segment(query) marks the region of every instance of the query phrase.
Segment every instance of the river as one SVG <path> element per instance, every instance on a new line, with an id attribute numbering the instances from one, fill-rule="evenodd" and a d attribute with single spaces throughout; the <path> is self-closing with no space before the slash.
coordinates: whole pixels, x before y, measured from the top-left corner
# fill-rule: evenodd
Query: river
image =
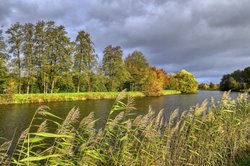
<path id="1" fill-rule="evenodd" d="M 109 111 L 112 106 L 114 100 L 108 99 L 104 100 L 87 100 L 83 101 L 61 102 L 55 102 L 40 104 L 18 104 L 4 105 L 0 105 L 0 137 L 11 139 L 15 130 L 19 131 L 19 132 L 27 128 L 30 121 L 35 111 L 38 107 L 42 105 L 46 105 L 50 107 L 52 113 L 60 117 L 64 118 L 70 110 L 74 107 L 78 107 L 81 113 L 81 118 L 88 115 L 93 110 L 96 118 L 100 118 L 99 123 L 100 126 L 107 116 Z M 186 110 L 190 107 L 202 102 L 203 100 L 208 99 L 208 101 L 213 97 L 218 102 L 221 98 L 223 92 L 219 91 L 206 91 L 202 90 L 195 94 L 187 94 L 173 95 L 157 97 L 147 97 L 135 98 L 135 104 L 136 110 L 132 113 L 137 114 L 143 114 L 147 113 L 150 104 L 155 112 L 163 109 L 169 113 L 178 108 L 181 111 Z M 238 94 L 232 91 L 231 97 L 235 98 Z"/>

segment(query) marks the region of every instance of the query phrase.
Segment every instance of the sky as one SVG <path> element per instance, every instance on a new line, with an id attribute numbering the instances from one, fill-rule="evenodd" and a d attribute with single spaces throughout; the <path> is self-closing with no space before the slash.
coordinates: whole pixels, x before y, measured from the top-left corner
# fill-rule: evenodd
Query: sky
<path id="1" fill-rule="evenodd" d="M 30 22 L 34 23 L 40 20 L 50 21 L 55 21 L 59 25 L 64 25 L 70 37 L 73 41 L 78 31 L 84 30 L 89 33 L 95 45 L 95 49 L 101 61 L 103 49 L 109 44 L 122 46 L 125 57 L 134 50 L 138 50 L 144 53 L 150 64 L 162 68 L 170 73 L 185 69 L 193 73 L 199 82 L 211 82 L 219 83 L 222 75 L 250 66 L 250 0 L 0 0 L 0 24 L 4 29 L 17 22 L 25 23 Z"/>

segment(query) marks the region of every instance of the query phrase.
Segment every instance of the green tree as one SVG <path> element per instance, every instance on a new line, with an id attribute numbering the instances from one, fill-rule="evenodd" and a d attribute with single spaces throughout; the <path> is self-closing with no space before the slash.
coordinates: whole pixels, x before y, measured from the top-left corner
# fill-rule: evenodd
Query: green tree
<path id="1" fill-rule="evenodd" d="M 95 75 L 94 74 L 93 83 L 93 90 L 97 92 L 103 92 L 107 91 L 107 87 L 105 85 L 107 81 L 107 76 L 106 78 L 101 68 L 98 68 L 98 69 Z"/>
<path id="2" fill-rule="evenodd" d="M 14 98 L 16 91 L 16 86 L 17 88 L 15 81 L 15 79 L 11 78 L 9 78 L 6 83 L 6 88 L 4 90 L 4 99 L 8 102 L 10 102 L 14 100 Z"/>
<path id="3" fill-rule="evenodd" d="M 80 90 L 80 84 L 82 83 L 86 83 L 88 88 L 87 92 L 88 91 L 92 91 L 93 77 L 94 76 L 93 69 L 96 68 L 97 64 L 97 56 L 94 52 L 94 43 L 92 42 L 89 34 L 83 31 L 79 31 L 75 41 L 75 45 L 74 64 L 74 68 L 76 72 L 77 76 L 77 92 L 81 91 Z"/>
<path id="4" fill-rule="evenodd" d="M 120 46 L 118 46 L 114 47 L 110 45 L 105 48 L 102 63 L 102 67 L 104 74 L 104 75 L 108 77 L 107 89 L 110 91 L 122 90 L 123 85 L 128 79 L 129 78 L 129 74 L 126 69 L 122 58 L 123 56 L 123 52 Z"/>
<path id="5" fill-rule="evenodd" d="M 147 73 L 149 68 L 149 64 L 143 53 L 138 51 L 134 51 L 133 53 L 128 55 L 125 60 L 125 65 L 127 70 L 130 74 L 131 77 L 129 81 L 128 82 L 128 89 L 132 91 L 139 91 L 143 90 L 143 85 L 147 77 L 146 73 Z"/>
<path id="6" fill-rule="evenodd" d="M 228 83 L 227 81 L 228 85 L 228 88 L 231 90 L 238 90 L 240 86 L 240 84 L 235 80 L 237 79 L 234 79 L 231 75 L 228 79 Z"/>
<path id="7" fill-rule="evenodd" d="M 237 70 L 230 74 L 223 75 L 223 76 L 220 83 L 220 89 L 223 90 L 228 91 L 226 90 L 240 91 L 242 90 L 247 91 L 250 87 L 250 67 L 248 67 L 243 70 Z"/>
<path id="8" fill-rule="evenodd" d="M 209 88 L 209 89 L 213 90 L 217 89 L 216 84 L 215 84 L 211 82 L 210 81 Z"/>
<path id="9" fill-rule="evenodd" d="M 199 89 L 206 90 L 210 89 L 209 88 L 209 85 L 206 83 L 203 83 L 199 84 Z"/>
<path id="10" fill-rule="evenodd" d="M 54 93 L 55 91 L 55 85 L 59 78 L 61 77 L 71 69 L 72 63 L 72 59 L 71 55 L 72 49 L 72 44 L 69 39 L 66 35 L 67 33 L 64 26 L 56 26 L 54 22 L 48 22 L 47 25 L 47 29 L 46 33 L 47 37 L 47 41 L 46 39 L 47 44 L 45 48 L 46 52 L 46 57 L 44 58 L 47 62 L 44 63 L 45 67 L 45 71 L 47 75 L 49 78 L 50 89 L 50 93 Z"/>
<path id="11" fill-rule="evenodd" d="M 16 73 L 18 78 L 18 91 L 19 95 L 21 92 L 21 88 L 22 84 L 21 77 L 22 68 L 21 63 L 21 52 L 23 37 L 23 29 L 21 24 L 17 22 L 17 23 L 14 24 L 5 32 L 9 35 L 8 42 L 10 44 L 10 48 L 9 53 L 12 53 L 14 58 L 13 61 L 14 73 Z"/>
<path id="12" fill-rule="evenodd" d="M 246 67 L 244 70 L 242 76 L 243 74 L 244 84 L 245 82 L 248 86 L 249 89 L 250 87 L 250 67 Z"/>
<path id="13" fill-rule="evenodd" d="M 48 78 L 48 74 L 45 72 L 47 71 L 46 69 L 48 65 L 47 61 L 46 50 L 46 48 L 45 50 L 47 44 L 46 39 L 47 41 L 46 32 L 46 24 L 44 21 L 40 21 L 36 23 L 34 31 L 34 52 L 36 65 L 36 71 L 37 85 L 39 88 L 40 92 L 46 93 L 48 88 L 48 83 L 49 79 Z"/>
<path id="14" fill-rule="evenodd" d="M 5 90 L 6 81 L 8 73 L 7 66 L 7 62 L 9 57 L 7 53 L 6 52 L 6 46 L 3 35 L 2 36 L 3 31 L 1 29 L 0 32 L 0 93 L 3 93 L 4 88 Z"/>
<path id="15" fill-rule="evenodd" d="M 35 72 L 36 58 L 34 52 L 34 25 L 30 23 L 28 23 L 24 25 L 23 30 L 24 35 L 23 38 L 23 44 L 22 51 L 24 56 L 24 60 L 23 66 L 27 80 L 27 84 L 26 93 L 30 93 L 30 86 L 34 83 L 36 78 L 35 76 Z"/>
<path id="16" fill-rule="evenodd" d="M 174 83 L 175 89 L 183 93 L 193 93 L 197 92 L 198 88 L 198 83 L 195 78 L 194 75 L 189 72 L 185 70 L 181 70 L 181 71 L 177 73 L 174 77 Z"/>
<path id="17" fill-rule="evenodd" d="M 227 75 L 223 75 L 223 76 L 220 83 L 220 89 L 224 91 L 230 90 L 229 89 L 228 84 L 228 80 L 230 76 L 230 74 L 225 74 Z"/>

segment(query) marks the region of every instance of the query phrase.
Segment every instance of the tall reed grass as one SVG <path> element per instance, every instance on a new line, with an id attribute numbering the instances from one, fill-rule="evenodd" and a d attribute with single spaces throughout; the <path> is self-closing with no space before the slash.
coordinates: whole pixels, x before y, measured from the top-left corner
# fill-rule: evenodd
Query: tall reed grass
<path id="1" fill-rule="evenodd" d="M 18 165 L 91 165 L 142 165 L 146 166 L 157 165 L 169 165 L 173 166 L 186 165 L 218 166 L 219 165 L 234 165 L 250 155 L 250 104 L 247 94 L 241 94 L 235 100 L 231 100 L 229 92 L 224 94 L 221 101 L 218 105 L 212 100 L 210 106 L 205 100 L 201 105 L 197 105 L 180 114 L 175 110 L 169 118 L 163 109 L 158 112 L 154 111 L 149 106 L 149 112 L 145 115 L 140 115 L 133 119 L 128 118 L 131 112 L 135 109 L 133 98 L 127 97 L 123 91 L 117 98 L 112 107 L 105 124 L 102 129 L 96 129 L 95 124 L 96 120 L 93 112 L 80 121 L 79 117 L 80 113 L 77 108 L 73 108 L 64 120 L 57 116 L 50 113 L 48 107 L 45 106 L 38 108 L 29 126 L 20 136 L 17 141 L 12 140 L 4 143 L 0 146 L 0 160 L 3 165 L 15 164 Z M 56 128 L 51 129 L 49 124 L 53 124 Z M 41 125 L 33 125 L 38 121 Z"/>

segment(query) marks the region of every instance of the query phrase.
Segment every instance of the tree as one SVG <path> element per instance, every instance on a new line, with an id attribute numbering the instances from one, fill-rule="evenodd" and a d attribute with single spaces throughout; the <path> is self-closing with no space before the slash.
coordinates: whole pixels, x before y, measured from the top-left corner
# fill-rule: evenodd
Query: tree
<path id="1" fill-rule="evenodd" d="M 118 46 L 114 47 L 110 45 L 105 48 L 103 58 L 102 65 L 102 69 L 104 73 L 105 76 L 108 77 L 107 89 L 110 91 L 122 90 L 121 89 L 121 88 L 126 81 L 128 80 L 129 76 L 129 74 L 126 69 L 122 58 L 123 54 L 123 52 L 120 46 Z"/>
<path id="2" fill-rule="evenodd" d="M 223 75 L 223 76 L 220 83 L 220 89 L 224 91 L 230 90 L 229 89 L 228 84 L 228 80 L 230 76 L 230 74 L 225 74 L 227 75 Z"/>
<path id="3" fill-rule="evenodd" d="M 21 76 L 22 69 L 21 62 L 21 50 L 23 38 L 23 31 L 22 33 L 23 27 L 21 24 L 17 22 L 18 23 L 13 24 L 6 32 L 8 34 L 9 34 L 8 42 L 11 46 L 9 52 L 10 53 L 12 53 L 14 58 L 13 61 L 14 73 L 16 73 L 18 77 L 18 92 L 20 95 L 21 91 L 21 85 L 22 87 Z"/>
<path id="4" fill-rule="evenodd" d="M 240 85 L 231 75 L 228 79 L 228 83 L 227 81 L 228 85 L 228 88 L 231 90 L 238 90 Z"/>
<path id="5" fill-rule="evenodd" d="M 81 91 L 80 90 L 80 84 L 84 82 L 86 83 L 88 87 L 88 91 L 91 91 L 92 89 L 91 85 L 93 84 L 92 79 L 93 81 L 93 74 L 94 76 L 93 70 L 97 65 L 97 56 L 94 52 L 94 43 L 92 42 L 89 34 L 83 31 L 79 31 L 75 41 L 75 45 L 74 64 L 74 68 L 77 74 L 77 92 Z"/>
<path id="6" fill-rule="evenodd" d="M 14 100 L 14 96 L 16 92 L 16 87 L 17 87 L 15 83 L 15 80 L 13 78 L 9 78 L 6 83 L 6 87 L 4 91 L 4 99 L 8 102 L 10 102 Z"/>
<path id="7" fill-rule="evenodd" d="M 244 83 L 246 83 L 250 89 L 250 67 L 246 67 L 243 71 L 243 72 L 242 76 L 243 74 Z"/>
<path id="8" fill-rule="evenodd" d="M 206 90 L 210 89 L 209 88 L 209 85 L 206 83 L 203 83 L 199 84 L 199 89 Z"/>
<path id="9" fill-rule="evenodd" d="M 225 90 L 225 91 L 229 90 L 238 91 L 244 90 L 244 91 L 248 90 L 249 87 L 250 89 L 250 67 L 248 67 L 243 70 L 237 70 L 230 74 L 223 75 L 223 76 L 220 83 L 220 90 Z"/>
<path id="10" fill-rule="evenodd" d="M 151 70 L 155 71 L 157 76 L 157 79 L 161 82 L 163 90 L 164 89 L 165 89 L 169 87 L 170 86 L 171 78 L 167 73 L 165 70 L 161 69 L 157 69 L 156 67 L 152 67 Z"/>
<path id="11" fill-rule="evenodd" d="M 149 64 L 143 53 L 138 51 L 134 51 L 131 55 L 130 53 L 125 60 L 125 65 L 127 70 L 130 74 L 131 78 L 128 82 L 128 89 L 134 91 L 139 91 L 143 90 L 143 85 L 147 77 L 146 75 L 147 71 L 149 68 Z"/>
<path id="12" fill-rule="evenodd" d="M 35 77 L 35 70 L 36 58 L 34 52 L 34 25 L 30 23 L 28 23 L 23 26 L 23 46 L 22 48 L 24 57 L 24 61 L 23 66 L 24 64 L 24 70 L 26 75 L 27 81 L 27 86 L 26 93 L 29 93 L 30 91 L 30 85 L 34 83 L 36 78 Z"/>
<path id="13" fill-rule="evenodd" d="M 50 92 L 53 93 L 55 89 L 55 85 L 59 78 L 67 72 L 69 71 L 72 65 L 71 50 L 72 52 L 72 44 L 69 39 L 66 35 L 67 33 L 64 26 L 56 26 L 54 22 L 48 22 L 47 25 L 47 29 L 46 33 L 47 37 L 47 41 L 46 39 L 47 44 L 45 48 L 46 52 L 46 56 L 45 58 L 47 62 L 44 62 L 45 67 L 45 71 L 49 78 L 50 88 Z"/>
<path id="14" fill-rule="evenodd" d="M 6 80 L 8 78 L 6 78 L 8 74 L 7 66 L 7 62 L 9 57 L 7 53 L 6 52 L 6 46 L 3 35 L 2 36 L 3 31 L 1 29 L 0 32 L 0 93 L 3 93 L 4 88 L 5 90 Z"/>
<path id="15" fill-rule="evenodd" d="M 36 71 L 37 85 L 39 88 L 40 92 L 46 93 L 48 88 L 48 76 L 46 73 L 46 69 L 48 65 L 47 60 L 46 51 L 45 49 L 47 44 L 46 39 L 46 24 L 44 21 L 40 21 L 36 23 L 34 33 L 34 51 L 36 66 Z"/>
<path id="16" fill-rule="evenodd" d="M 148 96 L 160 96 L 163 89 L 166 89 L 164 88 L 169 87 L 170 81 L 170 76 L 167 75 L 166 71 L 162 70 L 164 69 L 159 69 L 155 67 L 150 67 L 147 73 L 146 74 L 147 78 L 145 82 L 144 89 L 144 93 Z"/>
<path id="17" fill-rule="evenodd" d="M 175 89 L 181 92 L 182 93 L 193 93 L 197 92 L 198 88 L 198 83 L 195 78 L 194 75 L 189 72 L 185 70 L 181 70 L 181 71 L 177 73 L 174 77 L 174 83 Z"/>
<path id="18" fill-rule="evenodd" d="M 217 88 L 216 85 L 217 84 L 213 84 L 215 83 L 210 82 L 209 87 L 209 89 L 214 90 Z"/>
<path id="19" fill-rule="evenodd" d="M 161 95 L 161 91 L 163 90 L 164 81 L 162 77 L 158 73 L 157 69 L 154 67 L 153 67 L 149 69 L 146 75 L 147 76 L 144 86 L 144 92 L 146 96 L 159 96 Z"/>

